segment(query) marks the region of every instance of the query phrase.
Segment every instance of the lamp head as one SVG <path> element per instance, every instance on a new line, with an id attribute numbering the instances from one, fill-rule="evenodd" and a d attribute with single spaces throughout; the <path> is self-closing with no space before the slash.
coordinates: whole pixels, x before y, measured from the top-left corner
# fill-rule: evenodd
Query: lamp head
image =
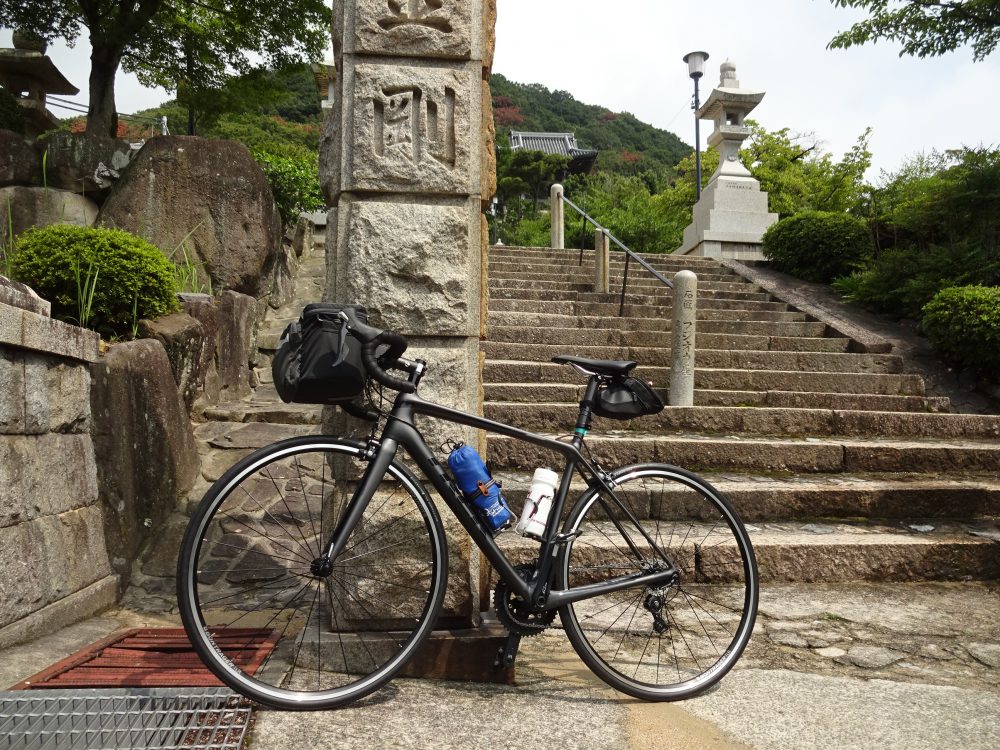
<path id="1" fill-rule="evenodd" d="M 704 72 L 705 63 L 709 57 L 709 53 L 702 51 L 695 51 L 684 56 L 683 61 L 688 64 L 689 72 L 689 77 L 696 80 L 702 77 Z"/>

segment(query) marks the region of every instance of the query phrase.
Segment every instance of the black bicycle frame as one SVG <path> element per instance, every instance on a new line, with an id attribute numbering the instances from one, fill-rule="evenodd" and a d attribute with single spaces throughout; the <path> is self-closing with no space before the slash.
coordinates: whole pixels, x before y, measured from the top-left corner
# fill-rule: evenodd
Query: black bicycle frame
<path id="1" fill-rule="evenodd" d="M 665 567 L 654 572 L 640 572 L 574 588 L 550 590 L 553 566 L 562 546 L 573 538 L 557 532 L 573 475 L 579 466 L 589 474 L 589 485 L 597 484 L 614 496 L 605 474 L 581 453 L 582 437 L 578 434 L 569 442 L 560 441 L 424 400 L 417 395 L 400 393 L 396 398 L 377 448 L 357 487 L 346 511 L 332 535 L 326 551 L 327 559 L 334 560 L 343 551 L 350 533 L 359 520 L 400 446 L 404 447 L 511 590 L 538 610 L 550 610 L 595 596 L 638 585 L 655 586 L 665 585 L 676 575 L 676 569 L 664 555 Z M 484 529 L 472 508 L 460 495 L 443 466 L 434 455 L 412 422 L 416 413 L 528 442 L 559 453 L 566 459 L 566 466 L 546 524 L 544 539 L 540 544 L 537 573 L 529 582 L 522 578 L 489 532 Z M 658 550 L 626 503 L 617 502 L 637 530 L 653 548 Z M 610 517 L 638 558 L 638 550 L 619 521 Z"/>

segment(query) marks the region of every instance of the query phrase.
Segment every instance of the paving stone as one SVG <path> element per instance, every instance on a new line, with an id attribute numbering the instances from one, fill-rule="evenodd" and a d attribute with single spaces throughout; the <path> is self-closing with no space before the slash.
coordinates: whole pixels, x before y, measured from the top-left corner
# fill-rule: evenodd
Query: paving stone
<path id="1" fill-rule="evenodd" d="M 965 643 L 965 647 L 972 656 L 979 662 L 992 668 L 1000 668 L 1000 644 L 972 643 Z"/>
<path id="2" fill-rule="evenodd" d="M 847 653 L 844 649 L 837 647 L 827 647 L 816 649 L 815 653 L 826 658 L 834 659 L 843 656 Z"/>
<path id="3" fill-rule="evenodd" d="M 860 645 L 851 647 L 847 654 L 834 658 L 839 663 L 853 665 L 868 669 L 876 669 L 888 666 L 904 658 L 905 654 L 891 649 L 871 646 Z"/>

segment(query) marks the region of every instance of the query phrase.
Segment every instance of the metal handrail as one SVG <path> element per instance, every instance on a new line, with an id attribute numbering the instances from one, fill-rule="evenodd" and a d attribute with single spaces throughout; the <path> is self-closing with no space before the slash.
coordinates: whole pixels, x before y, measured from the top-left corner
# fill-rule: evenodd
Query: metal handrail
<path id="1" fill-rule="evenodd" d="M 601 231 L 616 245 L 625 253 L 625 264 L 620 302 L 619 317 L 623 317 L 630 259 L 634 259 L 658 280 L 669 288 L 673 288 L 673 283 L 659 272 L 650 264 L 627 247 L 610 232 L 592 217 L 563 195 L 560 200 L 569 205 L 581 215 L 585 220 L 590 222 L 595 228 Z M 583 249 L 581 246 L 580 258 L 582 264 Z"/>

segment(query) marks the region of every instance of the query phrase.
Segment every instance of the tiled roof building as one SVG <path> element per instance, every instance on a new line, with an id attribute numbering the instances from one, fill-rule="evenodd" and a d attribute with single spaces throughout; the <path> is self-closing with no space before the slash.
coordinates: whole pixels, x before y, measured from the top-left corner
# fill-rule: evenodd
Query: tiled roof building
<path id="1" fill-rule="evenodd" d="M 570 158 L 569 173 L 589 173 L 598 154 L 597 150 L 579 148 L 574 133 L 523 132 L 511 130 L 510 135 L 511 150 L 515 151 L 522 150 L 529 150 L 540 151 L 547 154 L 559 154 Z"/>

